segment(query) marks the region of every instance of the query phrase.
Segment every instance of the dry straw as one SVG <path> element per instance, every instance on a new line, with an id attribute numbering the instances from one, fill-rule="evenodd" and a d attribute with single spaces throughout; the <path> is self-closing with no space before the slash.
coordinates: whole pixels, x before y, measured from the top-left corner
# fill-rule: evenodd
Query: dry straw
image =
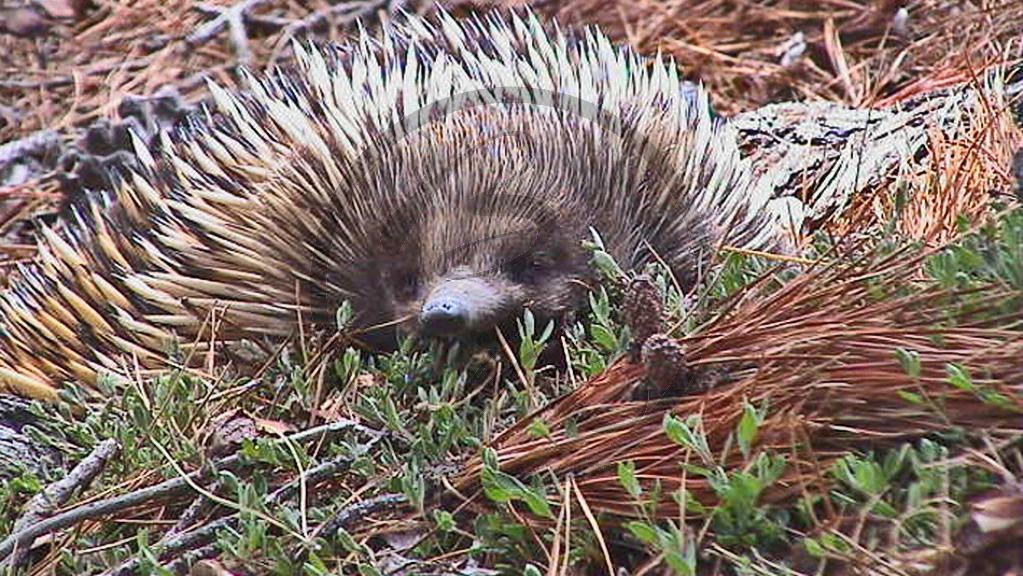
<path id="1" fill-rule="evenodd" d="M 1005 327 L 1021 320 L 1020 293 L 991 288 L 971 295 L 977 300 L 970 306 L 957 308 L 955 302 L 966 296 L 931 287 L 906 292 L 918 274 L 921 257 L 901 253 L 886 258 L 819 267 L 768 293 L 767 282 L 757 283 L 735 298 L 734 307 L 695 335 L 680 339 L 689 367 L 727 381 L 710 391 L 656 404 L 624 400 L 644 374 L 644 367 L 624 360 L 505 432 L 495 443 L 502 471 L 523 478 L 532 473 L 552 472 L 559 477 L 573 476 L 591 508 L 631 516 L 637 508 L 618 480 L 617 463 L 631 460 L 648 495 L 656 480 L 666 489 L 660 513 L 673 518 L 680 513 L 669 493 L 683 487 L 703 503 L 712 504 L 716 497 L 707 480 L 684 474 L 682 463 L 709 464 L 668 438 L 663 429 L 664 414 L 700 416 L 710 451 L 718 464 L 735 471 L 749 464 L 732 437 L 746 404 L 768 408 L 751 459 L 759 449 L 788 457 L 787 473 L 764 494 L 765 502 L 778 501 L 827 484 L 823 473 L 837 457 L 852 450 L 886 446 L 957 428 L 975 432 L 1023 433 L 1023 334 Z M 949 366 L 968 368 L 976 388 L 1001 395 L 1005 403 L 983 400 L 980 394 L 950 385 Z M 468 465 L 453 485 L 464 494 L 477 488 L 481 461 Z M 895 352 L 900 349 L 919 355 L 919 374 L 905 367 Z M 536 438 L 527 428 L 537 418 L 552 429 L 549 438 Z M 993 305 L 1017 310 L 993 323 L 984 317 Z"/>

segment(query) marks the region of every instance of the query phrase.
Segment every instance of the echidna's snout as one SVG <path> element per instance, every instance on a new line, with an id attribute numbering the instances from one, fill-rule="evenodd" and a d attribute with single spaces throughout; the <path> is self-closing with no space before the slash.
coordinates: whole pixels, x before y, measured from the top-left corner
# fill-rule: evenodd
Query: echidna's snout
<path id="1" fill-rule="evenodd" d="M 463 299 L 455 296 L 444 296 L 428 301 L 424 306 L 420 315 L 420 325 L 423 332 L 430 336 L 455 334 L 464 331 L 469 321 L 469 310 Z"/>
<path id="2" fill-rule="evenodd" d="M 493 279 L 477 276 L 442 279 L 434 286 L 426 298 L 419 314 L 419 329 L 421 334 L 427 337 L 459 336 L 486 331 L 499 322 L 502 314 L 506 313 L 515 304 L 505 288 Z"/>

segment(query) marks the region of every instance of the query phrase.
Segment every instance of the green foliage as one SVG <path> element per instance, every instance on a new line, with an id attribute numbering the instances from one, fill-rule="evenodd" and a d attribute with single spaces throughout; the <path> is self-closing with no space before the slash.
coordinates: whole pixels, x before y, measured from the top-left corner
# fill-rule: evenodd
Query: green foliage
<path id="1" fill-rule="evenodd" d="M 690 576 L 696 574 L 697 562 L 697 550 L 696 543 L 687 534 L 684 527 L 675 522 L 665 522 L 663 526 L 640 521 L 630 521 L 625 526 L 630 535 L 641 543 L 663 555 L 665 564 L 678 576 Z"/>
<path id="2" fill-rule="evenodd" d="M 923 439 L 913 444 L 905 444 L 895 450 L 861 455 L 849 454 L 838 460 L 832 468 L 831 475 L 836 481 L 830 496 L 835 505 L 856 511 L 867 510 L 878 518 L 887 519 L 898 537 L 910 544 L 929 546 L 938 537 L 943 515 L 949 504 L 962 502 L 972 493 L 989 488 L 995 477 L 988 471 L 950 461 L 950 441 L 943 443 L 929 439 Z M 834 538 L 821 537 L 806 547 L 822 554 L 841 554 L 844 547 Z"/>
<path id="3" fill-rule="evenodd" d="M 1023 209 L 1017 208 L 988 223 L 947 248 L 927 261 L 927 272 L 945 288 L 967 288 L 987 284 L 1023 291 Z"/>
<path id="4" fill-rule="evenodd" d="M 525 504 L 532 513 L 543 518 L 554 518 L 545 493 L 526 486 L 516 478 L 497 469 L 489 464 L 485 464 L 481 477 L 481 483 L 487 497 L 494 502 L 505 504 L 519 501 Z"/>
<path id="5" fill-rule="evenodd" d="M 548 322 L 542 333 L 537 337 L 534 315 L 527 307 L 524 311 L 523 319 L 517 320 L 518 333 L 520 341 L 518 355 L 519 364 L 526 375 L 527 380 L 531 385 L 535 379 L 534 373 L 536 368 L 536 363 L 541 353 L 553 334 L 554 326 L 553 320 Z"/>
<path id="6" fill-rule="evenodd" d="M 150 473 L 149 481 L 177 476 L 177 467 L 193 471 L 209 459 L 205 436 L 213 418 L 235 408 L 267 420 L 305 425 L 329 405 L 386 436 L 371 447 L 355 433 L 320 445 L 287 445 L 273 436 L 243 440 L 238 451 L 245 464 L 234 471 L 218 471 L 217 495 L 239 511 L 237 524 L 216 533 L 217 549 L 256 574 L 378 574 L 374 549 L 354 531 L 313 539 L 306 531 L 352 503 L 375 493 L 400 492 L 420 512 L 428 533 L 402 554 L 422 560 L 461 550 L 505 574 L 546 573 L 541 560 L 561 533 L 522 524 L 523 513 L 558 522 L 565 478 L 516 476 L 502 470 L 489 446 L 499 432 L 570 388 L 570 381 L 544 365 L 548 348 L 561 354 L 561 341 L 552 324 L 540 326 L 528 310 L 517 321 L 519 340 L 512 351 L 526 381 L 511 373 L 495 374 L 493 362 L 468 358 L 457 345 L 424 349 L 406 338 L 393 354 L 370 354 L 350 347 L 337 352 L 321 374 L 311 374 L 304 355 L 290 349 L 275 357 L 258 384 L 173 370 L 130 387 L 106 378 L 100 385 L 114 392 L 99 406 L 74 384 L 61 392 L 62 402 L 45 413 L 58 424 L 51 430 L 25 430 L 42 444 L 56 446 L 73 457 L 81 457 L 102 438 L 117 438 L 123 456 L 110 464 L 95 488 L 100 491 Z M 757 558 L 799 543 L 818 558 L 853 557 L 859 552 L 841 536 L 814 521 L 825 506 L 848 516 L 871 515 L 872 540 L 925 548 L 938 542 L 942 523 L 962 511 L 962 501 L 997 482 L 990 472 L 963 464 L 950 457 L 970 431 L 954 430 L 893 449 L 843 455 L 826 473 L 831 491 L 787 504 L 766 504 L 763 497 L 791 465 L 788 454 L 764 449 L 764 423 L 772 407 L 743 402 L 741 416 L 727 429 L 709 428 L 728 437 L 725 451 L 712 452 L 705 423 L 698 415 L 664 415 L 663 434 L 687 454 L 679 463 L 679 475 L 706 483 L 719 503 L 700 502 L 687 490 L 665 494 L 660 482 L 644 474 L 642 462 L 623 461 L 610 470 L 635 506 L 636 516 L 618 529 L 603 529 L 613 549 L 626 540 L 628 549 L 659 558 L 674 574 L 692 574 L 711 565 L 706 553 L 710 541 L 728 551 L 726 562 L 737 572 L 748 571 Z M 1015 291 L 1023 288 L 1023 212 L 1017 209 L 927 261 L 926 272 L 939 285 L 966 291 L 948 303 L 950 312 L 968 311 L 992 318 L 1019 310 L 1020 299 L 986 309 L 985 287 Z M 629 276 L 593 234 L 593 263 L 606 279 L 588 295 L 587 307 L 564 328 L 565 352 L 576 381 L 599 373 L 628 351 L 631 337 L 620 315 L 621 290 Z M 677 330 L 687 334 L 716 313 L 718 305 L 769 272 L 766 286 L 779 286 L 799 271 L 759 257 L 731 252 L 720 255 L 722 267 L 710 272 L 693 294 L 682 294 L 663 266 L 648 267 Z M 112 523 L 76 537 L 75 550 L 97 548 L 95 554 L 60 553 L 58 574 L 83 574 L 136 557 L 141 573 L 162 574 L 156 544 L 162 524 L 139 532 L 136 525 Z M 473 516 L 462 509 L 431 507 L 430 496 L 441 490 L 454 465 L 482 453 L 482 493 L 496 511 Z M 314 491 L 304 506 L 294 499 L 274 504 L 267 499 L 281 482 L 330 459 L 350 457 L 350 471 L 327 491 Z M 943 367 L 949 393 L 967 393 L 1001 409 L 1012 404 L 983 371 L 969 365 L 949 364 Z M 573 507 L 568 563 L 581 573 L 604 568 L 591 524 Z M 52 479 L 22 473 L 0 487 L 0 532 L 9 531 L 20 506 Z M 578 433 L 574 419 L 560 425 L 533 417 L 525 430 L 537 444 Z M 911 379 L 919 380 L 928 359 L 915 350 L 895 349 L 891 354 Z M 908 387 L 900 392 L 906 402 L 940 412 L 947 397 L 928 398 Z M 350 326 L 353 310 L 342 304 L 335 319 L 339 329 Z M 653 513 L 656 507 L 675 504 L 680 514 L 671 521 Z M 168 503 L 168 518 L 183 509 L 187 501 Z M 883 251 L 899 248 L 897 239 L 884 238 Z M 814 249 L 816 255 L 830 254 L 824 238 Z"/>

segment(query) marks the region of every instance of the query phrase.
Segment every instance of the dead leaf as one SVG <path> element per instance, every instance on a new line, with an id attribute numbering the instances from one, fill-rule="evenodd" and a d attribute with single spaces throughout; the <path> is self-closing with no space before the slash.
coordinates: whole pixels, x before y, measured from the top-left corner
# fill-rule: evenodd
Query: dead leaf
<path id="1" fill-rule="evenodd" d="M 295 431 L 295 427 L 285 422 L 258 418 L 254 418 L 254 422 L 257 430 L 260 432 L 275 435 L 284 435 L 284 434 Z"/>
<path id="2" fill-rule="evenodd" d="M 234 574 L 225 568 L 219 561 L 213 560 L 202 560 L 193 565 L 189 572 L 189 576 L 234 576 Z"/>
<path id="3" fill-rule="evenodd" d="M 209 436 L 207 444 L 210 455 L 218 455 L 231 452 L 238 448 L 245 439 L 253 440 L 259 436 L 256 423 L 253 418 L 236 410 L 227 414 L 227 418 L 221 417 L 211 422 Z"/>
<path id="4" fill-rule="evenodd" d="M 1023 496 L 1017 495 L 992 497 L 973 504 L 972 508 L 971 517 L 977 524 L 981 531 L 986 533 L 1006 530 L 1023 523 Z"/>

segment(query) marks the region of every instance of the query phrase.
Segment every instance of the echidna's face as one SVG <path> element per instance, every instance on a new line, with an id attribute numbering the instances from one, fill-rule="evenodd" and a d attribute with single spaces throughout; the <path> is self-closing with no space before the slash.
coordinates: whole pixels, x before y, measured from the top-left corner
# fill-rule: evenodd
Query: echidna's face
<path id="1" fill-rule="evenodd" d="M 349 275 L 361 302 L 351 302 L 358 312 L 369 312 L 364 321 L 396 325 L 400 332 L 415 332 L 426 338 L 486 339 L 500 329 L 511 339 L 515 333 L 515 322 L 527 307 L 540 322 L 559 318 L 583 303 L 591 270 L 583 243 L 594 223 L 593 199 L 605 196 L 596 182 L 606 182 L 607 177 L 585 178 L 600 171 L 583 166 L 595 156 L 586 146 L 551 148 L 547 139 L 567 140 L 570 133 L 556 110 L 467 109 L 380 147 L 378 156 L 367 156 L 357 173 L 367 175 L 366 186 L 358 190 L 375 209 L 372 228 L 360 224 L 358 230 L 367 232 L 358 242 L 372 262 L 362 267 L 374 281 L 366 283 L 363 273 Z"/>
<path id="2" fill-rule="evenodd" d="M 559 226 L 557 222 L 525 217 L 441 213 L 423 221 L 415 236 L 421 242 L 406 249 L 414 257 L 393 259 L 386 283 L 392 309 L 401 317 L 410 319 L 404 326 L 427 338 L 475 339 L 492 335 L 496 329 L 513 330 L 515 321 L 527 307 L 541 321 L 558 318 L 581 303 L 588 280 L 587 256 L 582 246 L 580 231 L 571 226 Z"/>

